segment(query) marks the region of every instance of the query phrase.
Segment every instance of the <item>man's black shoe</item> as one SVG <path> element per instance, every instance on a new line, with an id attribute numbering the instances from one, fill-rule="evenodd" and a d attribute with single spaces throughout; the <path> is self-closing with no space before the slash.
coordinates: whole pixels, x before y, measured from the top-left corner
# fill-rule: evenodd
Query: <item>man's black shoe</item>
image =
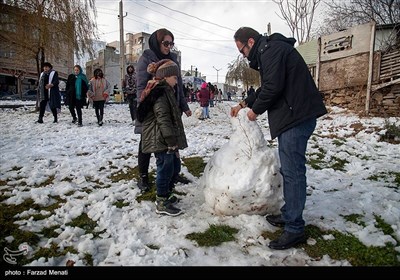
<path id="1" fill-rule="evenodd" d="M 283 227 L 285 226 L 285 222 L 283 220 L 281 215 L 268 215 L 267 217 L 266 215 L 266 220 L 272 225 L 278 227 Z"/>
<path id="2" fill-rule="evenodd" d="M 307 239 L 304 233 L 305 232 L 299 233 L 292 233 L 285 231 L 284 231 L 281 236 L 277 239 L 270 242 L 268 246 L 272 249 L 279 250 L 284 250 L 293 247 L 298 244 L 303 243 L 305 243 Z"/>
<path id="3" fill-rule="evenodd" d="M 192 182 L 190 180 L 179 175 L 175 178 L 174 182 L 177 183 L 188 184 Z"/>

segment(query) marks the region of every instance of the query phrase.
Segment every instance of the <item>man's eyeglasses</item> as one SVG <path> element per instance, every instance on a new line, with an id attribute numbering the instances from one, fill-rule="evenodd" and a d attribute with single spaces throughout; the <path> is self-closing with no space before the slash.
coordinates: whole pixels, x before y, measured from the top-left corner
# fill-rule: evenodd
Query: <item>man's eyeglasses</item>
<path id="1" fill-rule="evenodd" d="M 239 52 L 244 55 L 245 55 L 243 50 L 247 45 L 247 43 L 243 45 L 242 48 L 240 48 Z"/>
<path id="2" fill-rule="evenodd" d="M 164 47 L 166 47 L 170 46 L 172 48 L 174 46 L 174 42 L 167 41 L 163 41 L 161 42 Z"/>

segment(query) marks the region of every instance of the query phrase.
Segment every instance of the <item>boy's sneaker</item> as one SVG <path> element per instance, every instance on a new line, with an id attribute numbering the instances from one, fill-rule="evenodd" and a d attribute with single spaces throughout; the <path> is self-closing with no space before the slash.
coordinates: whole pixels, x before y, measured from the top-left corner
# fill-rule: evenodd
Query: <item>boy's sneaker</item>
<path id="1" fill-rule="evenodd" d="M 180 200 L 180 199 L 176 197 L 172 192 L 168 197 L 167 199 L 170 203 L 174 205 L 175 204 L 179 202 Z"/>
<path id="2" fill-rule="evenodd" d="M 158 196 L 157 195 L 155 205 L 156 203 L 156 213 L 158 214 L 162 214 L 172 216 L 177 216 L 183 213 L 182 210 L 179 209 L 173 206 L 171 202 L 165 197 L 160 197 Z"/>

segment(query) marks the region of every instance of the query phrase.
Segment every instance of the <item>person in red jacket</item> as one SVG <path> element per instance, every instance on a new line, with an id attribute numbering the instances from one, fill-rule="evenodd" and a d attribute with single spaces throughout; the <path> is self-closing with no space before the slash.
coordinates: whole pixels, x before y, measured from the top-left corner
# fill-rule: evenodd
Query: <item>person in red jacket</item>
<path id="1" fill-rule="evenodd" d="M 202 117 L 199 119 L 205 119 L 210 118 L 209 113 L 209 107 L 210 93 L 208 85 L 206 82 L 203 82 L 201 86 L 201 88 L 199 92 L 199 99 L 200 105 L 203 109 L 202 108 L 203 112 Z"/>

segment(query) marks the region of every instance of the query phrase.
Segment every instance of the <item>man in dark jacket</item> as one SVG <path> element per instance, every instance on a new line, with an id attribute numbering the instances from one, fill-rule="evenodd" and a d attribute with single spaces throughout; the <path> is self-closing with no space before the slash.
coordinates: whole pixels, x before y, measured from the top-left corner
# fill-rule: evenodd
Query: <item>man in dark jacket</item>
<path id="1" fill-rule="evenodd" d="M 305 62 L 294 46 L 295 38 L 287 38 L 278 33 L 267 36 L 263 36 L 253 29 L 248 27 L 242 27 L 235 32 L 234 39 L 238 50 L 249 60 L 251 68 L 259 71 L 261 78 L 261 87 L 256 94 L 250 96 L 231 109 L 231 116 L 237 116 L 239 110 L 247 106 L 251 108 L 247 114 L 249 120 L 255 121 L 258 116 L 268 110 L 268 120 L 272 139 L 278 137 L 278 148 L 283 180 L 284 205 L 282 206 L 280 215 L 270 215 L 266 217 L 267 221 L 275 226 L 284 227 L 284 231 L 279 238 L 270 242 L 268 247 L 278 250 L 288 249 L 307 240 L 304 232 L 305 222 L 303 218 L 303 212 L 306 200 L 306 159 L 305 154 L 308 140 L 316 126 L 316 119 L 327 113 L 324 103 Z"/>

